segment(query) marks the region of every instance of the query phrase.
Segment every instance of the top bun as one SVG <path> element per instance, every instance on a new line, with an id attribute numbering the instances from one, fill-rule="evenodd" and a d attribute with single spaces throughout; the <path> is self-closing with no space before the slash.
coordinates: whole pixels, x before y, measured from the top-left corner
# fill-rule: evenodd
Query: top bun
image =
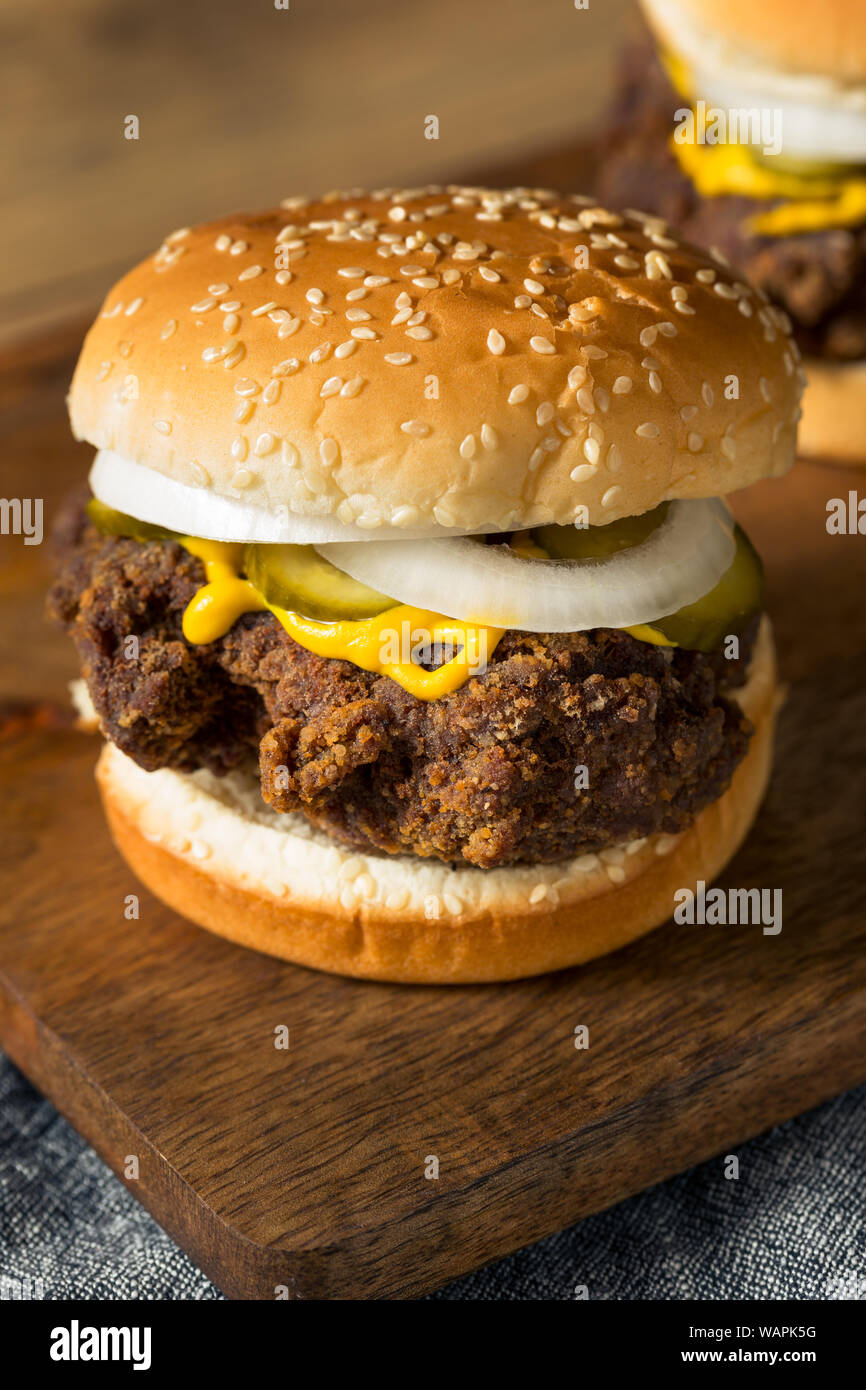
<path id="1" fill-rule="evenodd" d="M 828 77 L 840 83 L 863 83 L 866 79 L 866 7 L 862 0 L 766 0 L 640 0 L 653 26 L 672 51 L 679 52 L 678 25 L 690 22 L 709 34 L 725 40 L 739 53 L 786 72 Z"/>
<path id="2" fill-rule="evenodd" d="M 595 525 L 648 510 L 665 499 L 725 494 L 766 475 L 783 473 L 793 460 L 802 379 L 787 320 L 721 259 L 676 241 L 660 218 L 605 211 L 587 197 L 539 191 L 447 187 L 329 195 L 321 200 L 289 199 L 276 209 L 175 232 L 112 290 L 82 349 L 69 398 L 75 435 L 187 484 L 250 503 L 357 525 L 501 530 L 581 519 Z"/>

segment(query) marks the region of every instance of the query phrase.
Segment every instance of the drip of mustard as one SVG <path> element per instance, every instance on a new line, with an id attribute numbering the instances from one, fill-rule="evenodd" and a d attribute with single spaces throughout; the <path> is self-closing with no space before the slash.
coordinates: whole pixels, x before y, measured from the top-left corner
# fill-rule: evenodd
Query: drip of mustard
<path id="1" fill-rule="evenodd" d="M 250 581 L 241 577 L 243 545 L 183 537 L 181 545 L 204 563 L 207 582 L 191 599 L 183 615 L 183 635 L 192 644 L 209 643 L 224 635 L 244 612 L 270 611 L 300 645 L 320 656 L 346 660 L 367 671 L 389 677 L 415 697 L 429 702 L 457 690 L 474 674 L 479 674 L 504 633 L 503 629 L 446 618 L 437 613 L 400 604 L 366 620 L 316 621 L 269 603 Z M 454 657 L 431 672 L 412 660 L 389 660 L 389 655 L 418 642 L 461 646 Z"/>
<path id="2" fill-rule="evenodd" d="M 682 169 L 702 196 L 734 195 L 758 199 L 786 199 L 786 204 L 749 218 L 747 225 L 752 233 L 778 237 L 836 227 L 856 225 L 866 219 L 866 177 L 855 175 L 796 174 L 782 169 L 774 170 L 757 160 L 746 144 L 680 144 L 671 136 L 670 145 Z M 693 82 L 688 65 L 680 56 L 665 48 L 660 55 L 672 86 L 690 105 Z"/>
<path id="3" fill-rule="evenodd" d="M 856 225 L 866 218 L 866 177 L 814 177 L 769 168 L 757 160 L 747 146 L 739 144 L 709 144 L 679 143 L 671 136 L 670 145 L 682 169 L 702 196 L 734 195 L 758 199 L 785 198 L 785 204 L 748 218 L 748 226 L 752 232 L 773 236 L 782 236 L 840 226 Z"/>

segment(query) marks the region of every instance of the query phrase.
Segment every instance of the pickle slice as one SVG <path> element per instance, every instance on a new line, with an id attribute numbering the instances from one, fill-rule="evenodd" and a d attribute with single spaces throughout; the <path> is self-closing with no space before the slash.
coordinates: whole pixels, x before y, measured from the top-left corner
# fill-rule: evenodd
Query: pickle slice
<path id="1" fill-rule="evenodd" d="M 732 563 L 715 587 L 692 604 L 685 606 L 673 614 L 654 621 L 651 625 L 680 646 L 704 652 L 716 651 L 729 635 L 741 632 L 751 618 L 762 606 L 764 578 L 761 560 L 742 528 L 737 525 L 734 532 L 736 551 Z"/>
<path id="2" fill-rule="evenodd" d="M 716 650 L 729 635 L 742 631 L 751 617 L 761 609 L 763 594 L 763 568 L 758 555 L 742 528 L 736 525 L 734 532 L 736 551 L 731 565 L 715 586 L 699 599 L 674 613 L 644 625 L 684 648 L 706 652 Z M 554 559 L 602 558 L 645 540 L 664 519 L 667 503 L 637 517 L 627 517 L 605 526 L 582 528 L 552 525 L 539 528 L 532 533 L 533 540 Z"/>
<path id="3" fill-rule="evenodd" d="M 358 620 L 374 616 L 395 605 L 397 601 L 351 578 L 319 555 L 312 545 L 288 544 L 248 544 L 244 550 L 244 566 L 247 577 L 269 603 L 318 621 Z"/>
<path id="4" fill-rule="evenodd" d="M 90 499 L 86 505 L 86 513 L 93 524 L 102 534 L 124 536 L 139 540 L 176 540 L 180 538 L 180 533 L 149 523 L 144 522 L 110 507 L 94 497 Z"/>
<path id="5" fill-rule="evenodd" d="M 607 525 L 579 528 L 572 526 L 548 525 L 537 529 L 531 533 L 534 540 L 554 559 L 575 560 L 603 558 L 641 543 L 664 521 L 668 508 L 668 503 L 662 503 L 658 507 L 640 515 L 624 517 Z"/>

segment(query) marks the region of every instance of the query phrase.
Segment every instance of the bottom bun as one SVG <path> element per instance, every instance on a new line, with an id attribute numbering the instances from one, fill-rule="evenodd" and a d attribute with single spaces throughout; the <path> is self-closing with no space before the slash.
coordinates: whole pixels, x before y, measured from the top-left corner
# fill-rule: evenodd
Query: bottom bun
<path id="1" fill-rule="evenodd" d="M 807 359 L 804 364 L 807 376 L 807 384 L 802 403 L 802 417 L 798 429 L 798 453 L 804 457 L 819 458 L 854 465 L 866 465 L 866 362 L 832 365 L 817 359 Z"/>
<path id="2" fill-rule="evenodd" d="M 261 801 L 257 777 L 234 773 L 220 780 L 207 773 L 145 772 L 109 743 L 104 749 L 96 773 L 116 846 L 145 885 L 182 915 L 230 940 L 302 965 L 344 975 L 404 983 L 466 983 L 510 980 L 575 965 L 620 948 L 671 917 L 675 891 L 714 878 L 738 849 L 754 819 L 769 777 L 777 697 L 773 646 L 769 622 L 763 619 L 746 685 L 735 695 L 755 726 L 754 738 L 727 791 L 678 836 L 660 834 L 557 864 L 483 870 L 405 856 L 388 857 L 346 850 L 298 816 L 276 814 Z"/>

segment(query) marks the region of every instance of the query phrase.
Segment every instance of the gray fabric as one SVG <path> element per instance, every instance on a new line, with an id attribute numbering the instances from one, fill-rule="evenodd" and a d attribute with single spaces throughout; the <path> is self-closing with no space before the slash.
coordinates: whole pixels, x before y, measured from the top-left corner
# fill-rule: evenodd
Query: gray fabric
<path id="1" fill-rule="evenodd" d="M 592 1299 L 866 1298 L 866 1230 L 862 1192 L 866 1158 L 866 1086 L 738 1148 L 740 1178 L 725 1179 L 720 1157 L 432 1294 L 433 1299 L 572 1300 L 582 1284 Z M 220 1299 L 220 1293 L 160 1229 L 95 1154 L 6 1059 L 0 1057 L 0 1298 L 21 1297 L 41 1279 L 44 1298 L 151 1299 Z"/>

